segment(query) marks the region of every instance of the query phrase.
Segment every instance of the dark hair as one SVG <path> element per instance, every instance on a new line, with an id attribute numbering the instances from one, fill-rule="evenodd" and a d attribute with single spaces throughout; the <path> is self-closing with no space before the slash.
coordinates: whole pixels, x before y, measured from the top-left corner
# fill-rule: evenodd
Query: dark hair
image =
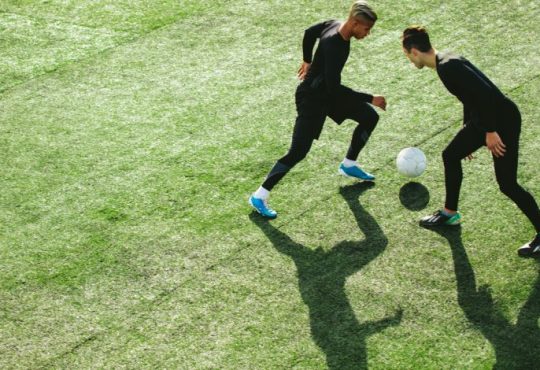
<path id="1" fill-rule="evenodd" d="M 403 31 L 402 40 L 402 45 L 409 53 L 413 47 L 422 52 L 427 52 L 432 49 L 432 48 L 427 30 L 421 26 L 414 25 L 407 28 Z"/>
<path id="2" fill-rule="evenodd" d="M 374 10 L 370 7 L 366 1 L 362 0 L 357 0 L 352 4 L 349 15 L 351 17 L 358 18 L 362 18 L 370 22 L 376 22 L 378 17 Z"/>

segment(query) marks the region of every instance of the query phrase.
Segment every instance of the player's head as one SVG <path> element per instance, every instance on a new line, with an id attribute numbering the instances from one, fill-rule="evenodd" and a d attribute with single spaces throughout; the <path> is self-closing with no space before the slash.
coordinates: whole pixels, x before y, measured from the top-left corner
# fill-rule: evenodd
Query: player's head
<path id="1" fill-rule="evenodd" d="M 352 35 L 357 39 L 361 39 L 365 37 L 370 33 L 371 29 L 377 20 L 377 15 L 369 5 L 365 1 L 361 0 L 357 0 L 352 4 L 349 15 L 349 20 L 353 23 L 352 31 Z"/>
<path id="2" fill-rule="evenodd" d="M 414 25 L 407 28 L 403 31 L 402 42 L 403 49 L 406 56 L 417 68 L 422 68 L 425 66 L 421 53 L 431 53 L 433 50 L 427 30 L 421 26 Z"/>
<path id="3" fill-rule="evenodd" d="M 413 48 L 414 48 L 422 52 L 429 52 L 432 48 L 427 30 L 422 26 L 414 25 L 407 28 L 403 31 L 402 40 L 402 45 L 405 50 L 410 53 Z"/>

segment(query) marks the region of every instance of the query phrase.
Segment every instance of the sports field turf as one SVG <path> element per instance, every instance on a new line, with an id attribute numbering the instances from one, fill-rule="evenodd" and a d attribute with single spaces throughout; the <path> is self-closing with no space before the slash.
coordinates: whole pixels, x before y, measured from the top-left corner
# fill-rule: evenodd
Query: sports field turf
<path id="1" fill-rule="evenodd" d="M 534 231 L 520 211 L 498 191 L 488 150 L 482 149 L 466 167 L 460 207 L 465 221 L 460 229 L 436 232 L 418 228 L 417 219 L 441 206 L 444 195 L 440 152 L 460 126 L 461 104 L 444 89 L 433 70 L 416 70 L 403 56 L 399 38 L 403 29 L 414 22 L 428 26 L 434 46 L 464 54 L 518 104 L 523 116 L 519 180 L 539 201 L 540 105 L 540 2 L 530 0 L 372 1 L 380 19 L 369 38 L 352 44 L 350 57 L 342 75 L 344 85 L 387 96 L 388 107 L 360 159 L 365 169 L 378 176 L 374 187 L 338 177 L 337 166 L 345 154 L 354 125 L 349 121 L 338 127 L 329 120 L 309 156 L 274 189 L 271 204 L 281 215 L 270 223 L 253 214 L 246 201 L 276 160 L 287 151 L 294 118 L 295 73 L 300 64 L 303 29 L 320 20 L 345 17 L 351 1 L 232 0 L 207 2 L 192 0 L 130 1 L 126 0 L 0 0 L 0 368 L 363 369 L 431 369 L 538 368 L 540 361 L 540 262 L 517 258 L 516 249 L 532 238 Z M 395 172 L 394 156 L 406 146 L 419 146 L 428 156 L 428 170 L 413 185 Z"/>

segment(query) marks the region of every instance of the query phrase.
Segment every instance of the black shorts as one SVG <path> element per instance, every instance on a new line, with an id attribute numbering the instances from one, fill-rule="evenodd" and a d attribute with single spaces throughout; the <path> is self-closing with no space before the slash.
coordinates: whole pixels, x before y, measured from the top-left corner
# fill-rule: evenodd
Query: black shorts
<path id="1" fill-rule="evenodd" d="M 301 83 L 296 90 L 295 99 L 297 112 L 297 116 L 294 131 L 295 135 L 300 135 L 316 139 L 320 136 L 326 117 L 330 117 L 335 122 L 339 125 L 346 119 L 353 119 L 357 120 L 365 114 L 374 110 L 365 100 L 364 95 L 348 88 L 344 89 L 340 96 L 332 100 L 317 90 L 313 89 Z"/>

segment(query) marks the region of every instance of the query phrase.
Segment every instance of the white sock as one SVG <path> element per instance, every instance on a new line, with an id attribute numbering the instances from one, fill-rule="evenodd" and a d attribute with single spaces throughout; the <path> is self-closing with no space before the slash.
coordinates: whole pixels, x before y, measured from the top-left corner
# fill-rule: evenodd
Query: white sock
<path id="1" fill-rule="evenodd" d="M 348 167 L 353 167 L 357 165 L 357 163 L 356 161 L 345 158 L 342 162 L 344 166 L 350 168 Z"/>
<path id="2" fill-rule="evenodd" d="M 260 186 L 254 194 L 253 192 L 253 195 L 254 197 L 259 199 L 263 199 L 263 200 L 268 198 L 270 194 L 270 192 L 266 189 L 264 187 Z"/>

